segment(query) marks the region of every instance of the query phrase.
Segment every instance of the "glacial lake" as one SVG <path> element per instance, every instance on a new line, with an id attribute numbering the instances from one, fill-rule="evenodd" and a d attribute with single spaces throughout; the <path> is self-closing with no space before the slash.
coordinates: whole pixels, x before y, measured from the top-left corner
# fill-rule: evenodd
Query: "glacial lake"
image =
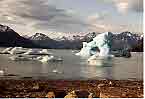
<path id="1" fill-rule="evenodd" d="M 38 61 L 13 61 L 8 58 L 13 55 L 7 54 L 0 54 L 0 70 L 5 70 L 6 75 L 4 75 L 0 74 L 0 79 L 6 78 L 19 79 L 31 79 L 31 78 L 36 79 L 40 79 L 59 80 L 61 79 L 66 80 L 88 80 L 107 79 L 120 80 L 135 79 L 142 80 L 143 78 L 143 53 L 141 52 L 133 52 L 131 53 L 132 57 L 130 58 L 116 57 L 108 59 L 100 59 L 96 60 L 96 64 L 94 65 L 92 65 L 88 64 L 87 59 L 83 58 L 79 57 L 81 56 L 76 56 L 75 53 L 79 51 L 73 50 L 59 50 L 49 49 L 50 52 L 54 54 L 53 55 L 57 56 L 62 57 L 63 61 L 64 62 L 55 62 L 45 63 L 45 64 Z M 1 51 L 5 48 L 0 48 L 0 52 Z"/>

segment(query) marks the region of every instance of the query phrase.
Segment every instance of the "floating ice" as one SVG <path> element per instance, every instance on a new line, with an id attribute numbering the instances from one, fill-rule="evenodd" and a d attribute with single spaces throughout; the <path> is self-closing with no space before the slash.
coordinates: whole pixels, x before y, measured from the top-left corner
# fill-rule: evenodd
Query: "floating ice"
<path id="1" fill-rule="evenodd" d="M 5 71 L 4 73 L 4 70 L 0 70 L 0 75 L 4 75 Z"/>
<path id="2" fill-rule="evenodd" d="M 5 54 L 9 54 L 9 52 L 12 48 L 13 47 L 9 47 L 5 49 L 0 53 Z"/>
<path id="3" fill-rule="evenodd" d="M 34 49 L 29 49 L 28 51 L 23 54 L 26 55 L 35 55 L 39 53 L 39 51 Z"/>
<path id="4" fill-rule="evenodd" d="M 24 56 L 19 55 L 15 55 L 8 58 L 12 59 L 10 60 L 17 61 L 28 61 L 32 60 L 32 58 Z"/>
<path id="5" fill-rule="evenodd" d="M 90 56 L 97 53 L 98 56 L 104 56 L 104 57 L 108 56 L 106 57 L 110 56 L 111 41 L 112 33 L 108 32 L 107 32 L 97 35 L 94 39 L 93 37 L 93 41 L 89 42 L 90 43 L 84 42 L 83 43 L 83 47 L 80 52 L 75 55 L 86 56 Z M 96 52 L 91 49 L 95 48 L 97 47 L 100 51 L 97 52 L 96 50 Z"/>
<path id="6" fill-rule="evenodd" d="M 45 63 L 49 61 L 54 59 L 54 56 L 42 56 L 42 59 L 38 60 L 41 61 L 43 63 Z"/>
<path id="7" fill-rule="evenodd" d="M 61 74 L 63 72 L 61 72 L 56 69 L 52 70 L 53 73 L 57 73 Z"/>
<path id="8" fill-rule="evenodd" d="M 43 63 L 46 63 L 51 61 L 52 62 L 59 62 L 63 61 L 62 58 L 58 58 L 51 55 L 50 56 L 46 55 L 47 56 L 43 56 L 39 57 L 39 61 Z"/>
<path id="9" fill-rule="evenodd" d="M 128 52 L 127 48 L 125 48 L 120 51 L 118 49 L 117 53 L 114 53 L 111 49 L 113 45 L 112 46 L 113 34 L 109 32 L 106 32 L 98 35 L 94 38 L 93 39 L 91 42 L 87 43 L 88 42 L 83 42 L 83 47 L 79 53 L 76 53 L 76 55 L 85 56 L 85 57 L 88 56 L 92 56 L 87 60 L 90 61 L 88 60 L 93 60 L 97 57 L 115 57 L 113 56 L 120 57 L 124 57 L 129 58 L 131 55 L 129 51 Z M 100 51 L 95 50 L 97 51 L 94 51 L 94 48 L 98 48 L 99 50 Z"/>
<path id="10" fill-rule="evenodd" d="M 14 47 L 14 48 L 7 52 L 9 52 L 9 53 L 14 55 L 15 54 L 21 54 L 26 52 L 26 50 L 21 47 Z"/>
<path id="11" fill-rule="evenodd" d="M 37 50 L 39 49 L 35 50 L 37 49 L 30 49 L 25 53 L 23 54 L 26 55 L 51 55 L 53 53 L 49 53 L 47 49 Z"/>
<path id="12" fill-rule="evenodd" d="M 53 54 L 49 52 L 48 49 L 42 49 L 40 52 L 40 54 L 43 54 L 46 55 L 44 54 L 49 55 Z"/>
<path id="13" fill-rule="evenodd" d="M 75 53 L 77 54 L 75 55 L 82 56 L 86 57 L 91 55 L 91 47 L 90 47 L 86 44 L 89 44 L 87 42 L 83 42 L 83 47 L 79 53 Z"/>

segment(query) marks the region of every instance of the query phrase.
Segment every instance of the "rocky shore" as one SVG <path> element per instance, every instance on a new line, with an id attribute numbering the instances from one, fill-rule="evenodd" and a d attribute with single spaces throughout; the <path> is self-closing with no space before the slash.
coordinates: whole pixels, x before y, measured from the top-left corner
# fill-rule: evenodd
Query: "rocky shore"
<path id="1" fill-rule="evenodd" d="M 12 97 L 10 98 L 22 97 L 20 98 L 27 97 L 37 98 L 52 97 L 60 98 L 67 97 L 71 97 L 73 98 L 74 93 L 75 95 L 75 97 L 82 98 L 94 97 L 97 98 L 97 97 L 104 98 L 143 98 L 143 81 L 131 80 L 93 80 L 83 81 L 77 80 L 73 81 L 69 80 L 0 80 L 0 97 L 5 98 Z"/>

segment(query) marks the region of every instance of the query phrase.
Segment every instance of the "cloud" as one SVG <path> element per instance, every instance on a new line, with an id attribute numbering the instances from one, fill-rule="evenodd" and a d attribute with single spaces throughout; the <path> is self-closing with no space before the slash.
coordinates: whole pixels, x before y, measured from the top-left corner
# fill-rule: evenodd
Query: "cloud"
<path id="1" fill-rule="evenodd" d="M 88 17 L 88 23 L 92 24 L 91 25 L 89 29 L 92 31 L 96 31 L 103 32 L 107 31 L 116 32 L 128 31 L 135 32 L 142 32 L 143 28 L 141 27 L 143 26 L 142 19 L 142 14 L 141 16 L 139 12 L 139 15 L 138 13 L 134 15 L 130 14 L 129 13 L 126 18 L 126 15 L 122 15 L 118 14 L 120 15 L 114 13 L 114 14 L 106 12 L 98 12 L 98 13 L 91 15 Z"/>
<path id="2" fill-rule="evenodd" d="M 38 30 L 46 31 L 51 30 L 65 32 L 73 31 L 71 32 L 78 31 L 83 31 L 82 28 L 82 27 L 87 29 L 88 24 L 82 19 L 75 14 L 75 11 L 68 9 L 61 9 L 51 4 L 46 0 L 2 0 L 4 1 L 0 1 L 1 6 L 0 9 L 1 16 L 0 17 L 0 22 L 7 23 L 23 25 L 26 25 L 26 27 L 30 28 L 37 31 Z"/>
<path id="3" fill-rule="evenodd" d="M 132 2 L 132 6 L 129 8 L 132 9 L 134 11 L 139 12 L 143 12 L 143 0 L 134 0 L 134 2 Z"/>
<path id="4" fill-rule="evenodd" d="M 128 13 L 130 11 L 139 12 L 143 12 L 143 0 L 113 0 L 115 4 L 115 5 L 117 8 L 119 12 L 124 13 Z"/>
<path id="5" fill-rule="evenodd" d="M 142 4 L 143 0 L 96 0 L 101 3 L 103 3 L 98 6 L 95 6 L 95 8 L 91 5 L 91 1 L 87 0 L 85 1 L 88 2 L 87 6 L 82 4 L 80 1 L 80 5 L 76 0 L 72 6 L 70 7 L 71 4 L 68 4 L 67 0 L 63 0 L 61 1 L 62 5 L 57 4 L 58 0 L 0 0 L 0 14 L 1 12 L 0 19 L 0 24 L 3 24 L 8 25 L 13 28 L 19 33 L 25 34 L 30 33 L 40 32 L 49 33 L 49 31 L 60 32 L 80 32 L 97 31 L 102 32 L 111 30 L 112 31 L 116 31 L 124 28 L 120 28 L 120 24 L 121 25 L 127 24 L 132 21 L 125 21 L 127 20 L 134 19 L 132 20 L 135 24 L 138 23 L 138 17 L 136 17 L 132 18 L 132 13 L 137 12 L 142 12 L 143 10 Z M 116 15 L 116 13 L 114 9 L 114 4 L 116 8 L 117 7 L 118 11 L 122 13 L 126 13 L 131 12 L 130 16 L 124 16 L 124 17 Z M 90 9 L 90 13 L 86 12 L 89 11 L 86 9 Z M 106 10 L 109 6 L 110 8 Z M 103 8 L 106 8 L 105 11 Z M 92 10 L 89 8 L 93 8 Z M 99 7 L 99 12 L 98 10 Z"/>

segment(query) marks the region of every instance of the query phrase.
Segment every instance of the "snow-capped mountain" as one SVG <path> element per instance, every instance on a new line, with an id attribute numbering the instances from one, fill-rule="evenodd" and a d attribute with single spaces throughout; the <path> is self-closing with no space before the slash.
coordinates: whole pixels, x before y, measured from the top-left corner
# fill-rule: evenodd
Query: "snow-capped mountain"
<path id="1" fill-rule="evenodd" d="M 36 45 L 30 40 L 21 36 L 11 28 L 5 25 L 0 24 L 0 46 L 8 46 L 6 47 L 10 46 L 9 47 L 15 46 L 28 47 L 39 47 Z"/>
<path id="2" fill-rule="evenodd" d="M 21 37 L 23 36 L 21 36 L 8 26 L 0 25 L 0 34 L 1 32 L 0 41 L 0 46 L 14 46 L 31 47 L 35 47 L 50 48 L 54 48 L 71 49 L 81 49 L 82 47 L 83 42 L 88 42 L 92 41 L 94 37 L 101 33 L 97 33 L 95 32 L 89 33 L 84 33 L 84 35 L 79 33 L 73 33 L 69 35 L 70 34 L 65 35 L 59 37 L 61 38 L 51 38 L 48 36 L 42 33 L 37 33 L 33 35 L 28 37 L 28 36 Z M 112 33 L 112 41 L 113 49 L 119 48 L 126 47 L 135 51 L 143 51 L 143 40 L 144 36 L 129 32 L 123 32 L 118 34 Z"/>
<path id="3" fill-rule="evenodd" d="M 56 48 L 57 44 L 55 43 L 58 43 L 54 40 L 50 38 L 46 35 L 41 33 L 37 33 L 29 37 L 30 41 L 31 40 L 36 44 L 43 48 Z"/>
<path id="4" fill-rule="evenodd" d="M 53 39 L 42 33 L 37 33 L 30 37 L 29 38 L 29 39 L 34 41 L 35 43 L 40 45 L 41 47 L 54 48 L 62 48 L 67 49 L 65 48 L 74 49 L 80 49 L 82 46 L 82 42 L 88 42 L 92 41 L 94 37 L 95 37 L 99 34 L 101 33 L 91 32 L 93 33 L 89 33 L 85 35 L 79 35 L 67 36 L 63 36 L 59 38 L 53 38 Z M 117 49 L 121 50 L 120 49 L 125 47 L 129 49 L 133 49 L 134 46 L 136 46 L 142 42 L 143 36 L 144 35 L 139 36 L 138 34 L 134 34 L 130 32 L 123 32 L 121 33 L 117 33 L 119 34 L 112 33 L 112 50 Z"/>
<path id="5" fill-rule="evenodd" d="M 35 34 L 30 37 L 29 38 L 29 39 L 34 40 L 49 40 L 50 38 L 46 35 L 41 33 L 37 33 Z"/>

